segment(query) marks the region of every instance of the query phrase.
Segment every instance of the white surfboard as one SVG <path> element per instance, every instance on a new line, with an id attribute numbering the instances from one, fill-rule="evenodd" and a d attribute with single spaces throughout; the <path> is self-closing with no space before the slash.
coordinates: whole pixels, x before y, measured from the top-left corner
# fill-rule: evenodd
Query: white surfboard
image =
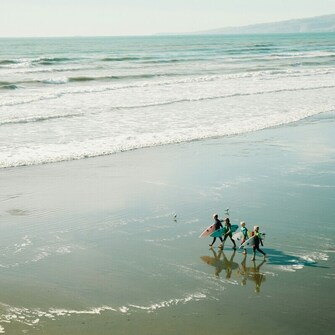
<path id="1" fill-rule="evenodd" d="M 243 239 L 243 234 L 242 232 L 238 232 L 234 234 L 233 234 L 232 238 L 236 241 L 239 241 Z"/>
<path id="2" fill-rule="evenodd" d="M 241 244 L 240 248 L 241 248 L 245 247 L 244 248 L 252 246 L 254 243 L 255 236 L 253 236 L 248 239 L 242 244 Z M 264 240 L 265 238 L 265 233 L 261 233 L 261 239 Z"/>

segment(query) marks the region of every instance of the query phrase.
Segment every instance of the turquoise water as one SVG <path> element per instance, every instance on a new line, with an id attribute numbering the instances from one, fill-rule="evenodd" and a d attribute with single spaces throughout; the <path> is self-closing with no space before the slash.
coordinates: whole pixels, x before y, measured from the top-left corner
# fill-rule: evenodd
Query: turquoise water
<path id="1" fill-rule="evenodd" d="M 309 116 L 334 110 L 335 36 L 331 33 L 323 34 L 224 36 L 167 36 L 133 37 L 49 38 L 0 39 L 0 168 L 27 165 L 34 165 L 106 155 L 134 149 L 251 132 L 297 121 Z"/>

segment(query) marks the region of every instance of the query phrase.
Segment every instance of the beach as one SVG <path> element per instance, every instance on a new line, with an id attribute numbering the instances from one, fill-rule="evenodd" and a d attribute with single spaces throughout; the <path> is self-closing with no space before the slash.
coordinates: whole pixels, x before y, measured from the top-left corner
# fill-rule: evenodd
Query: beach
<path id="1" fill-rule="evenodd" d="M 0 214 L 0 332 L 7 334 L 191 334 L 207 334 L 213 332 L 225 334 L 332 334 L 334 316 L 334 222 L 335 178 L 334 174 L 335 144 L 334 135 L 335 113 L 327 112 L 279 126 L 241 134 L 121 152 L 106 156 L 56 163 L 1 169 Z M 233 251 L 228 239 L 222 252 L 216 248 L 209 250 L 210 238 L 199 239 L 200 233 L 211 224 L 213 213 L 218 213 L 221 219 L 228 216 L 234 225 L 244 220 L 249 230 L 256 224 L 266 235 L 263 249 L 269 257 L 266 261 L 257 253 L 255 262 L 251 262 L 251 248 L 245 258 L 240 249 Z"/>
<path id="2" fill-rule="evenodd" d="M 333 334 L 334 232 L 334 198 L 335 46 L 333 33 L 302 34 L 87 37 L 0 38 L 0 334 L 90 335 L 119 334 L 207 334 L 213 332 L 228 334 Z M 233 250 L 231 240 L 226 241 L 223 251 L 218 249 L 218 242 L 210 249 L 211 238 L 198 238 L 202 231 L 212 224 L 214 212 L 222 220 L 228 216 L 233 225 L 245 221 L 250 232 L 256 224 L 265 235 L 263 250 L 268 256 L 265 262 L 259 253 L 253 262 L 251 249 L 244 255 L 241 249 Z"/>

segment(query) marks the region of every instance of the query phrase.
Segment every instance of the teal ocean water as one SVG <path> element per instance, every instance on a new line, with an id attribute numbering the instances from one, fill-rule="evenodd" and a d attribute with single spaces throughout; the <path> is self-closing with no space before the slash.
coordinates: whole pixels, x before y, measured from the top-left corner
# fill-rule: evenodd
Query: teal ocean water
<path id="1" fill-rule="evenodd" d="M 105 155 L 126 150 L 250 132 L 296 121 L 315 114 L 327 112 L 334 109 L 335 37 L 331 34 L 273 35 L 261 36 L 176 36 L 72 38 L 0 39 L 0 167 L 7 167 L 37 164 Z"/>

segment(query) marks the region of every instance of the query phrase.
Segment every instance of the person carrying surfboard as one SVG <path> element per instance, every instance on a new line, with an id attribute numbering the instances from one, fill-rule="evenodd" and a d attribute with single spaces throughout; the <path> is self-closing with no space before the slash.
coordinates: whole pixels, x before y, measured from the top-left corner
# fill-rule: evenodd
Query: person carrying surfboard
<path id="1" fill-rule="evenodd" d="M 221 228 L 223 228 L 221 221 L 222 223 L 222 221 L 218 219 L 218 214 L 213 214 L 213 218 L 215 222 L 214 225 L 215 223 L 215 231 Z M 216 240 L 216 237 L 213 237 L 213 240 L 211 244 L 208 245 L 211 247 L 212 247 Z M 222 242 L 220 246 L 218 247 L 222 246 L 223 242 L 223 240 L 221 236 L 219 238 L 221 241 Z"/>
<path id="2" fill-rule="evenodd" d="M 252 231 L 252 236 L 255 236 L 252 247 L 253 247 L 253 256 L 251 260 L 255 260 L 256 252 L 256 250 L 263 254 L 265 260 L 266 256 L 266 254 L 259 248 L 259 244 L 261 244 L 263 246 L 262 238 L 262 234 L 259 231 L 259 226 L 254 226 L 253 233 Z"/>
<path id="3" fill-rule="evenodd" d="M 236 249 L 236 245 L 235 241 L 232 237 L 232 232 L 230 220 L 229 218 L 225 218 L 224 223 L 225 221 L 225 225 L 227 229 L 226 233 L 224 235 L 224 239 L 222 245 L 222 249 L 223 247 L 225 242 L 228 237 L 228 235 L 233 243 L 233 249 Z"/>
<path id="4" fill-rule="evenodd" d="M 248 229 L 246 227 L 246 223 L 243 221 L 241 221 L 240 224 L 242 235 L 241 245 L 249 238 L 248 235 Z M 243 253 L 243 254 L 247 254 L 247 251 L 245 247 Z"/>

